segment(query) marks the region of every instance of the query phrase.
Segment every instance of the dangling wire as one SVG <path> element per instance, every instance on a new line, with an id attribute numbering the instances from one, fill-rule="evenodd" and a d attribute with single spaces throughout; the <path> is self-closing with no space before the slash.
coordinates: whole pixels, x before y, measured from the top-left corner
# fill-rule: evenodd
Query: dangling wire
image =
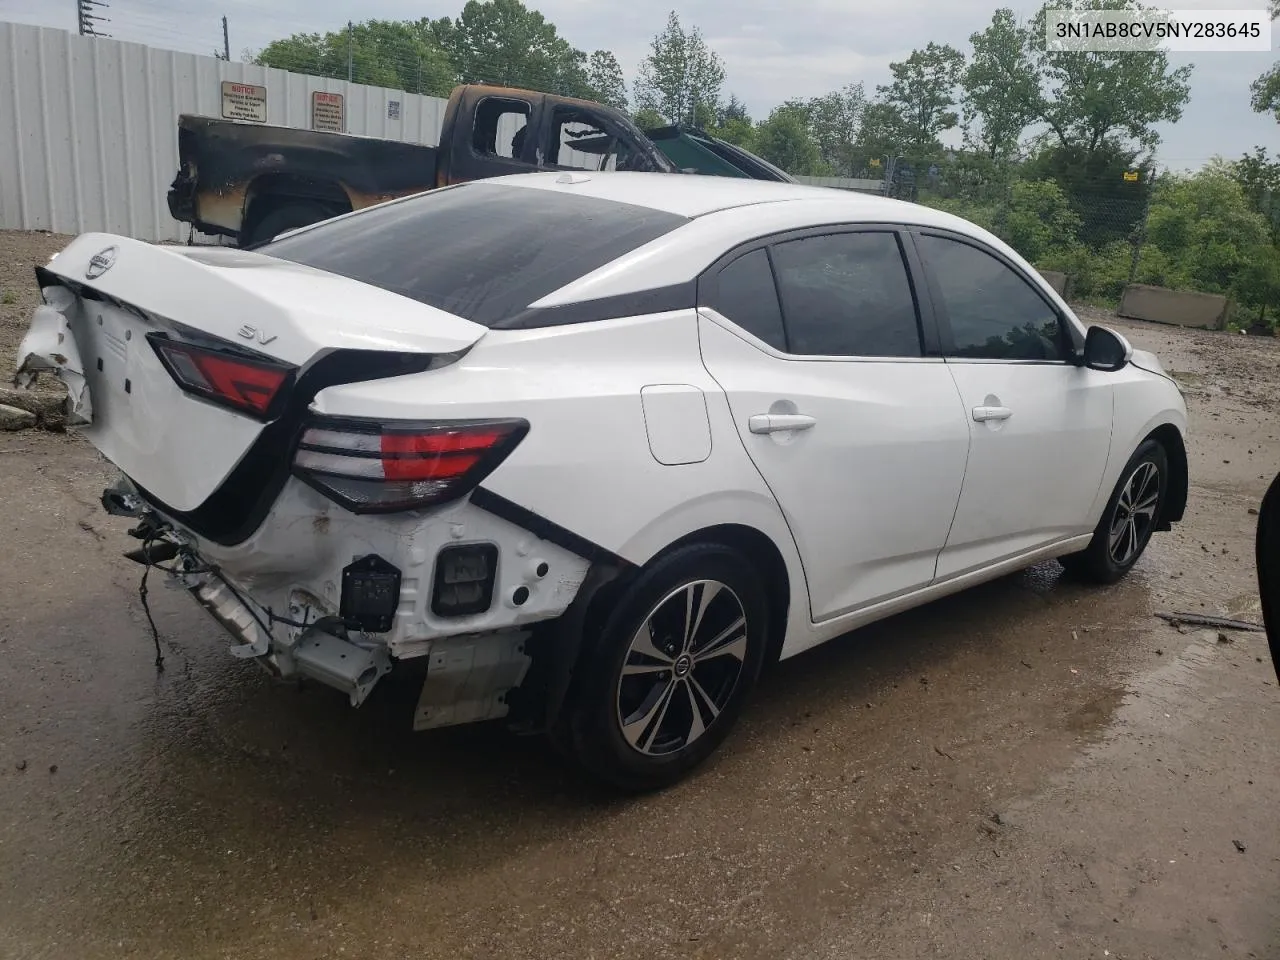
<path id="1" fill-rule="evenodd" d="M 148 599 L 148 575 L 153 564 L 150 554 L 150 546 L 155 538 L 147 538 L 143 545 L 144 568 L 139 587 L 139 596 L 141 604 L 150 627 L 155 653 L 155 665 L 157 673 L 162 673 L 164 669 L 164 657 L 161 649 L 159 632 L 151 612 Z"/>

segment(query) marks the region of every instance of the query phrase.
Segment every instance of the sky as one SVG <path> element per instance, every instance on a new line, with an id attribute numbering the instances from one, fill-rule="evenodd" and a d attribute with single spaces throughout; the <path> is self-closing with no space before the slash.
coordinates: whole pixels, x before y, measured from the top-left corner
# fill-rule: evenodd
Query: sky
<path id="1" fill-rule="evenodd" d="M 727 75 L 724 90 L 745 102 L 752 116 L 760 119 L 782 100 L 817 96 L 852 82 L 862 82 L 868 93 L 889 80 L 889 65 L 930 41 L 949 43 L 969 53 L 968 37 L 988 24 L 995 6 L 1007 5 L 1029 20 L 1039 0 L 894 0 L 876 5 L 820 0 L 592 0 L 524 0 L 543 13 L 573 45 L 587 51 L 610 48 L 618 57 L 630 83 L 653 35 L 663 28 L 673 4 L 685 26 L 697 26 L 724 62 Z M 293 32 L 325 32 L 343 27 L 349 18 L 411 19 L 457 15 L 464 1 L 356 0 L 109 0 L 105 30 L 115 38 L 204 54 L 221 47 L 221 16 L 228 16 L 233 59 Z M 1249 84 L 1280 57 L 1274 49 L 1271 53 L 1210 53 L 1169 55 L 1173 64 L 1194 63 L 1190 101 L 1179 124 L 1162 126 L 1158 163 L 1173 169 L 1194 169 L 1216 154 L 1233 159 L 1259 145 L 1280 152 L 1280 125 L 1270 116 L 1253 113 L 1249 105 Z M 0 19 L 75 30 L 75 0 L 0 0 Z M 1263 0 L 1175 0 L 1170 8 L 1263 9 Z M 1280 43 L 1280 25 L 1274 24 L 1273 43 Z"/>

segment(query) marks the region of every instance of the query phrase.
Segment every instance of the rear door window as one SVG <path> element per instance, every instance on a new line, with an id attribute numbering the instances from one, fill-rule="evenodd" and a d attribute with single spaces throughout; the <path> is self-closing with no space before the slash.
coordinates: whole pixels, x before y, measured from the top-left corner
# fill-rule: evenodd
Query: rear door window
<path id="1" fill-rule="evenodd" d="M 890 231 L 860 231 L 813 236 L 779 243 L 771 249 L 784 315 L 789 353 L 801 355 L 867 357 L 921 357 L 922 349 L 915 303 L 897 234 Z"/>
<path id="2" fill-rule="evenodd" d="M 646 207 L 540 189 L 476 183 L 432 191 L 404 201 L 378 205 L 258 247 L 256 252 L 323 270 L 382 288 L 487 326 L 493 326 L 567 284 L 689 222 L 685 217 Z"/>

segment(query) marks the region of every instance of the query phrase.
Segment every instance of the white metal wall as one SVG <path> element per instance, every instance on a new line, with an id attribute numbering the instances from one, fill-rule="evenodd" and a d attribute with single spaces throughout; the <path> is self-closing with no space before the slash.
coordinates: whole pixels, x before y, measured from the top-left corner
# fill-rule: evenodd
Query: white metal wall
<path id="1" fill-rule="evenodd" d="M 220 116 L 222 80 L 266 85 L 268 124 L 309 127 L 312 92 L 317 90 L 344 94 L 347 132 L 435 145 L 442 122 L 446 100 L 200 56 L 107 39 L 84 38 L 66 31 L 0 22 L 0 229 L 36 229 L 67 233 L 106 231 L 152 241 L 186 239 L 188 227 L 169 217 L 165 195 L 178 166 L 176 122 L 180 113 Z M 387 103 L 400 100 L 400 119 L 388 119 Z"/>

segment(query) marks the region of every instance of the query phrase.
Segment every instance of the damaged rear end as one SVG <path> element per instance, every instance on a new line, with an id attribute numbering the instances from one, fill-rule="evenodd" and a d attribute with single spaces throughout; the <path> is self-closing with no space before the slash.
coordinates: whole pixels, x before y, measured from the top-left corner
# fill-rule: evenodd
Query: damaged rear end
<path id="1" fill-rule="evenodd" d="M 37 271 L 44 298 L 19 351 L 19 382 L 52 372 L 68 385 L 68 411 L 82 433 L 123 475 L 102 497 L 107 511 L 136 518 L 133 559 L 176 578 L 233 637 L 232 654 L 259 661 L 281 675 L 314 677 L 360 704 L 397 658 L 429 656 L 430 671 L 414 725 L 423 728 L 505 714 L 504 692 L 519 685 L 529 665 L 525 625 L 563 613 L 586 572 L 586 562 L 469 503 L 467 495 L 522 440 L 529 425 L 519 418 L 458 421 L 425 409 L 419 419 L 390 422 L 328 414 L 344 386 L 378 380 L 421 377 L 454 363 L 486 333 L 486 327 L 443 310 L 333 273 L 247 251 L 159 247 L 115 236 L 88 233 Z M 497 564 L 499 549 L 524 544 L 522 562 Z"/>

